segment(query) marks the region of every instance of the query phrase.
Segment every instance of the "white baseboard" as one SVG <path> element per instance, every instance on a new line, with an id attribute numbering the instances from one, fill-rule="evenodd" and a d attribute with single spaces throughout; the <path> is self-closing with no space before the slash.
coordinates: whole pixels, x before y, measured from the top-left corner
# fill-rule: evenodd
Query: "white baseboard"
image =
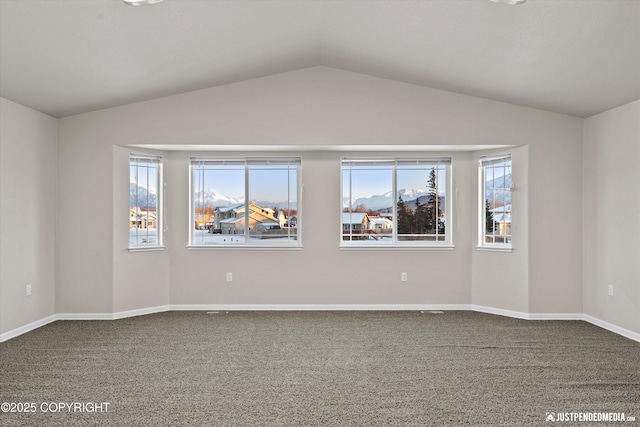
<path id="1" fill-rule="evenodd" d="M 132 310 L 112 313 L 61 313 L 57 314 L 57 320 L 115 320 L 132 317 L 168 311 L 172 311 L 171 305 L 165 305 L 163 306 L 158 306 Z"/>
<path id="2" fill-rule="evenodd" d="M 113 314 L 109 313 L 59 313 L 55 316 L 57 316 L 57 320 L 113 320 Z"/>
<path id="3" fill-rule="evenodd" d="M 462 304 L 210 304 L 202 305 L 180 304 L 169 305 L 171 311 L 407 311 L 430 310 L 470 310 L 470 305 Z"/>
<path id="4" fill-rule="evenodd" d="M 57 320 L 57 315 L 53 314 L 44 318 L 28 324 L 9 331 L 4 333 L 0 334 L 0 342 L 3 342 L 44 326 Z"/>
<path id="5" fill-rule="evenodd" d="M 528 319 L 531 320 L 575 320 L 579 321 L 583 320 L 583 313 L 530 313 Z"/>
<path id="6" fill-rule="evenodd" d="M 472 304 L 172 304 L 112 313 L 58 313 L 7 332 L 0 334 L 0 342 L 3 342 L 58 320 L 115 320 L 138 316 L 171 311 L 473 311 L 526 320 L 582 320 L 640 343 L 640 334 L 585 314 L 579 313 L 528 313 Z"/>
<path id="7" fill-rule="evenodd" d="M 529 320 L 529 314 L 527 313 L 497 308 L 485 306 L 477 305 L 471 305 L 469 310 L 473 311 L 502 316 L 526 320 Z"/>
<path id="8" fill-rule="evenodd" d="M 521 312 L 497 308 L 477 305 L 472 305 L 471 310 L 484 313 L 498 315 L 526 320 L 583 320 L 583 313 L 531 313 Z"/>
<path id="9" fill-rule="evenodd" d="M 594 325 L 602 328 L 635 341 L 640 342 L 640 334 L 618 326 L 594 317 L 586 314 L 583 315 L 583 320 Z"/>
<path id="10" fill-rule="evenodd" d="M 172 311 L 171 306 L 169 305 L 162 305 L 164 306 L 159 306 L 140 309 L 131 310 L 127 311 L 113 313 L 112 320 L 114 320 L 132 317 L 145 315 L 163 312 Z"/>

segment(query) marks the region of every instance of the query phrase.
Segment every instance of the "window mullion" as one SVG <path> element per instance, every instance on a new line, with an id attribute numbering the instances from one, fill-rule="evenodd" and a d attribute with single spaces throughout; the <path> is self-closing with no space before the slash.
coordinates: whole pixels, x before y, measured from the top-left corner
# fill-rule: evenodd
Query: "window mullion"
<path id="1" fill-rule="evenodd" d="M 134 168 L 135 174 L 134 183 L 135 187 L 134 192 L 135 196 L 134 199 L 135 203 L 134 210 L 134 226 L 135 244 L 139 243 L 138 242 L 138 209 L 139 203 L 138 198 L 139 172 L 137 163 L 136 162 Z"/>
<path id="2" fill-rule="evenodd" d="M 495 182 L 496 184 L 495 175 L 496 170 L 494 166 L 491 166 L 492 176 L 491 180 L 492 184 L 493 191 L 492 194 L 492 204 L 491 202 L 492 209 L 495 214 L 496 200 L 496 189 Z M 491 240 L 492 238 L 492 243 L 495 243 L 496 237 L 496 221 L 495 216 L 492 220 L 493 226 Z"/>
<path id="3" fill-rule="evenodd" d="M 204 166 L 204 164 L 201 169 L 200 176 L 201 174 L 200 185 L 200 209 L 201 211 L 200 216 L 200 220 L 202 220 L 202 214 L 204 209 L 204 205 L 205 193 L 204 195 L 205 187 L 205 178 L 206 170 Z M 205 237 L 203 233 L 200 233 L 200 239 L 201 243 L 204 243 Z"/>
<path id="4" fill-rule="evenodd" d="M 436 240 L 437 242 L 439 238 L 439 220 L 440 222 L 439 215 L 439 196 L 438 191 L 436 191 L 435 198 L 434 216 L 435 216 L 434 220 Z M 439 163 L 436 163 L 435 170 L 435 185 L 437 190 L 439 190 L 439 174 L 440 170 L 439 167 Z"/>
<path id="5" fill-rule="evenodd" d="M 150 168 L 148 164 L 147 164 L 145 169 L 146 173 L 146 181 L 147 185 L 146 198 L 145 202 L 146 204 L 146 215 L 144 216 L 145 220 L 145 233 L 147 241 L 148 243 L 149 239 L 149 211 L 150 195 L 149 186 L 150 188 L 149 176 Z"/>
<path id="6" fill-rule="evenodd" d="M 349 195 L 348 208 L 349 216 L 348 231 L 349 229 L 348 237 L 349 235 L 348 241 L 353 241 L 353 231 L 352 208 L 353 193 L 352 184 L 352 180 L 353 168 L 349 166 Z"/>
<path id="7" fill-rule="evenodd" d="M 488 199 L 486 190 L 486 183 L 487 177 L 486 168 L 481 168 L 482 173 L 481 174 L 481 181 L 480 185 L 482 186 L 482 199 L 481 212 L 483 212 L 483 219 L 481 226 L 482 231 L 481 236 L 481 242 L 482 244 L 486 243 L 487 235 L 488 230 L 486 226 L 487 222 Z"/>
<path id="8" fill-rule="evenodd" d="M 245 161 L 245 183 L 244 181 L 245 187 L 245 213 L 244 236 L 244 244 L 250 244 L 249 235 L 250 208 L 249 191 L 249 165 L 247 161 Z"/>
<path id="9" fill-rule="evenodd" d="M 397 162 L 394 162 L 392 169 L 392 215 L 393 220 L 392 235 L 392 242 L 393 244 L 397 243 L 397 216 L 398 218 L 397 211 L 397 200 L 398 196 L 397 183 Z"/>
<path id="10" fill-rule="evenodd" d="M 195 224 L 195 207 L 197 202 L 195 198 L 195 187 L 199 184 L 198 180 L 198 176 L 196 172 L 197 166 L 192 164 L 191 167 L 190 195 L 190 202 L 189 229 L 188 227 L 191 243 L 196 243 L 196 237 L 195 232 L 191 224 Z"/>
<path id="11" fill-rule="evenodd" d="M 291 197 L 291 165 L 287 165 L 287 205 L 286 203 L 287 208 L 287 214 L 288 216 L 286 220 L 287 230 L 287 240 L 291 240 L 291 229 L 290 225 L 291 209 L 291 203 L 290 205 Z M 280 223 L 279 217 L 277 222 Z"/>

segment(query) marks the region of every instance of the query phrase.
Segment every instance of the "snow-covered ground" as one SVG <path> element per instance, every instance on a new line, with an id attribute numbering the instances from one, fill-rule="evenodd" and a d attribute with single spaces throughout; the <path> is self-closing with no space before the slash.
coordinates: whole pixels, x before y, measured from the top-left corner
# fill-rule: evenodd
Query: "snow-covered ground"
<path id="1" fill-rule="evenodd" d="M 225 235 L 208 233 L 207 230 L 198 230 L 194 232 L 192 244 L 196 245 L 217 244 L 241 244 L 245 243 L 245 237 L 242 235 Z M 150 244 L 157 244 L 157 229 L 151 229 L 147 230 L 143 229 L 130 229 L 130 246 Z M 255 237 L 249 237 L 249 241 L 269 243 L 270 242 L 283 242 L 296 240 L 296 236 L 294 233 L 290 238 L 286 236 L 265 238 Z"/>
<path id="2" fill-rule="evenodd" d="M 157 229 L 130 229 L 130 244 L 131 246 L 151 244 L 157 244 Z"/>
<path id="3" fill-rule="evenodd" d="M 245 243 L 245 235 L 214 234 L 208 233 L 206 230 L 202 231 L 198 230 L 194 232 L 192 244 L 196 245 L 207 244 L 241 244 Z M 278 237 L 271 237 L 264 239 L 258 236 L 254 237 L 250 236 L 248 240 L 252 242 L 262 242 L 267 243 L 272 242 L 295 241 L 297 236 L 293 233 L 291 237 L 284 236 Z"/>
<path id="4" fill-rule="evenodd" d="M 384 244 L 388 244 L 392 242 L 392 237 L 389 233 L 389 235 L 354 235 L 352 241 L 355 243 L 359 243 L 374 244 L 379 243 Z M 343 241 L 349 241 L 348 233 L 343 236 Z"/>
<path id="5" fill-rule="evenodd" d="M 246 241 L 244 235 L 232 235 L 212 234 L 205 230 L 204 231 L 196 230 L 193 234 L 192 240 L 192 244 L 198 245 L 203 244 L 242 244 Z"/>

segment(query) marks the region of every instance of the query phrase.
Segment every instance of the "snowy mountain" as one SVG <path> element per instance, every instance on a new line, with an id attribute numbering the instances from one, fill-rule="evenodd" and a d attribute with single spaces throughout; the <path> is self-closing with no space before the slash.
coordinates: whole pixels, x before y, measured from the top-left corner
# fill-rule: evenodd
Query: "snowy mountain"
<path id="1" fill-rule="evenodd" d="M 375 195 L 365 198 L 357 198 L 350 204 L 354 208 L 359 205 L 364 205 L 367 209 L 374 210 L 378 210 L 390 207 L 393 203 L 392 191 L 381 195 Z M 398 191 L 404 201 L 410 201 L 426 195 L 428 191 L 420 189 L 402 189 Z M 343 201 L 343 206 L 346 208 L 350 207 L 348 198 Z"/>
<path id="2" fill-rule="evenodd" d="M 486 183 L 486 191 L 485 198 L 491 201 L 495 198 L 496 206 L 500 206 L 511 203 L 510 192 L 507 192 L 506 196 L 499 191 L 494 191 L 494 188 L 511 188 L 512 184 L 512 175 L 508 174 L 503 176 L 495 178 L 494 180 L 488 180 Z"/>
<path id="3" fill-rule="evenodd" d="M 297 210 L 297 203 L 295 202 L 289 202 L 283 201 L 283 202 L 261 201 L 253 201 L 251 202 L 261 207 L 267 208 L 288 209 L 292 209 Z"/>
<path id="4" fill-rule="evenodd" d="M 194 195 L 194 202 L 199 205 L 204 201 L 205 206 L 216 207 L 221 207 L 244 203 L 244 197 L 233 197 L 227 196 L 215 190 L 204 190 L 204 197 L 201 192 L 196 192 Z M 297 205 L 295 202 L 287 203 L 288 202 L 259 201 L 252 200 L 251 203 L 254 203 L 259 206 L 267 208 L 290 209 L 297 209 Z"/>
<path id="5" fill-rule="evenodd" d="M 194 192 L 194 202 L 198 205 L 204 202 L 204 205 L 213 207 L 233 205 L 233 204 L 244 203 L 244 197 L 239 197 L 235 198 L 224 195 L 220 193 L 215 190 L 210 190 L 208 189 L 203 192 Z"/>
<path id="6" fill-rule="evenodd" d="M 411 200 L 406 203 L 406 206 L 410 209 L 415 212 L 417 205 L 417 201 L 422 205 L 428 204 L 429 199 L 429 195 L 425 195 L 417 198 L 418 199 Z M 445 213 L 446 202 L 446 198 L 444 195 L 440 195 L 438 203 L 439 203 L 439 209 Z"/>
<path id="7" fill-rule="evenodd" d="M 144 187 L 140 186 L 136 186 L 135 183 L 130 183 L 130 206 L 136 206 L 136 202 L 139 208 L 151 208 L 156 209 L 156 194 L 148 192 Z"/>
<path id="8" fill-rule="evenodd" d="M 418 201 L 422 205 L 428 204 L 429 198 L 429 194 L 424 194 L 412 200 L 407 200 L 403 197 L 406 207 L 413 212 L 417 211 L 416 210 Z M 446 198 L 444 194 L 439 197 L 439 208 L 442 212 L 446 212 Z M 393 213 L 393 208 L 394 207 L 390 206 L 385 208 L 377 209 L 381 214 L 388 214 Z"/>
<path id="9" fill-rule="evenodd" d="M 399 195 L 403 197 L 401 198 L 405 201 L 414 200 L 419 197 L 421 197 L 427 194 L 427 190 L 417 189 L 402 189 L 400 190 L 399 191 Z"/>

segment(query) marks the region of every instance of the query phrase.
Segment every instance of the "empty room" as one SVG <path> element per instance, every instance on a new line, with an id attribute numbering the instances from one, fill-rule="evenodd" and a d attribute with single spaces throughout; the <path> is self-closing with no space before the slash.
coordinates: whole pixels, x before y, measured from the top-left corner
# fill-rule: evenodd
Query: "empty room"
<path id="1" fill-rule="evenodd" d="M 640 0 L 359 0 L 0 0 L 0 425 L 427 426 L 564 425 L 640 424 Z"/>

